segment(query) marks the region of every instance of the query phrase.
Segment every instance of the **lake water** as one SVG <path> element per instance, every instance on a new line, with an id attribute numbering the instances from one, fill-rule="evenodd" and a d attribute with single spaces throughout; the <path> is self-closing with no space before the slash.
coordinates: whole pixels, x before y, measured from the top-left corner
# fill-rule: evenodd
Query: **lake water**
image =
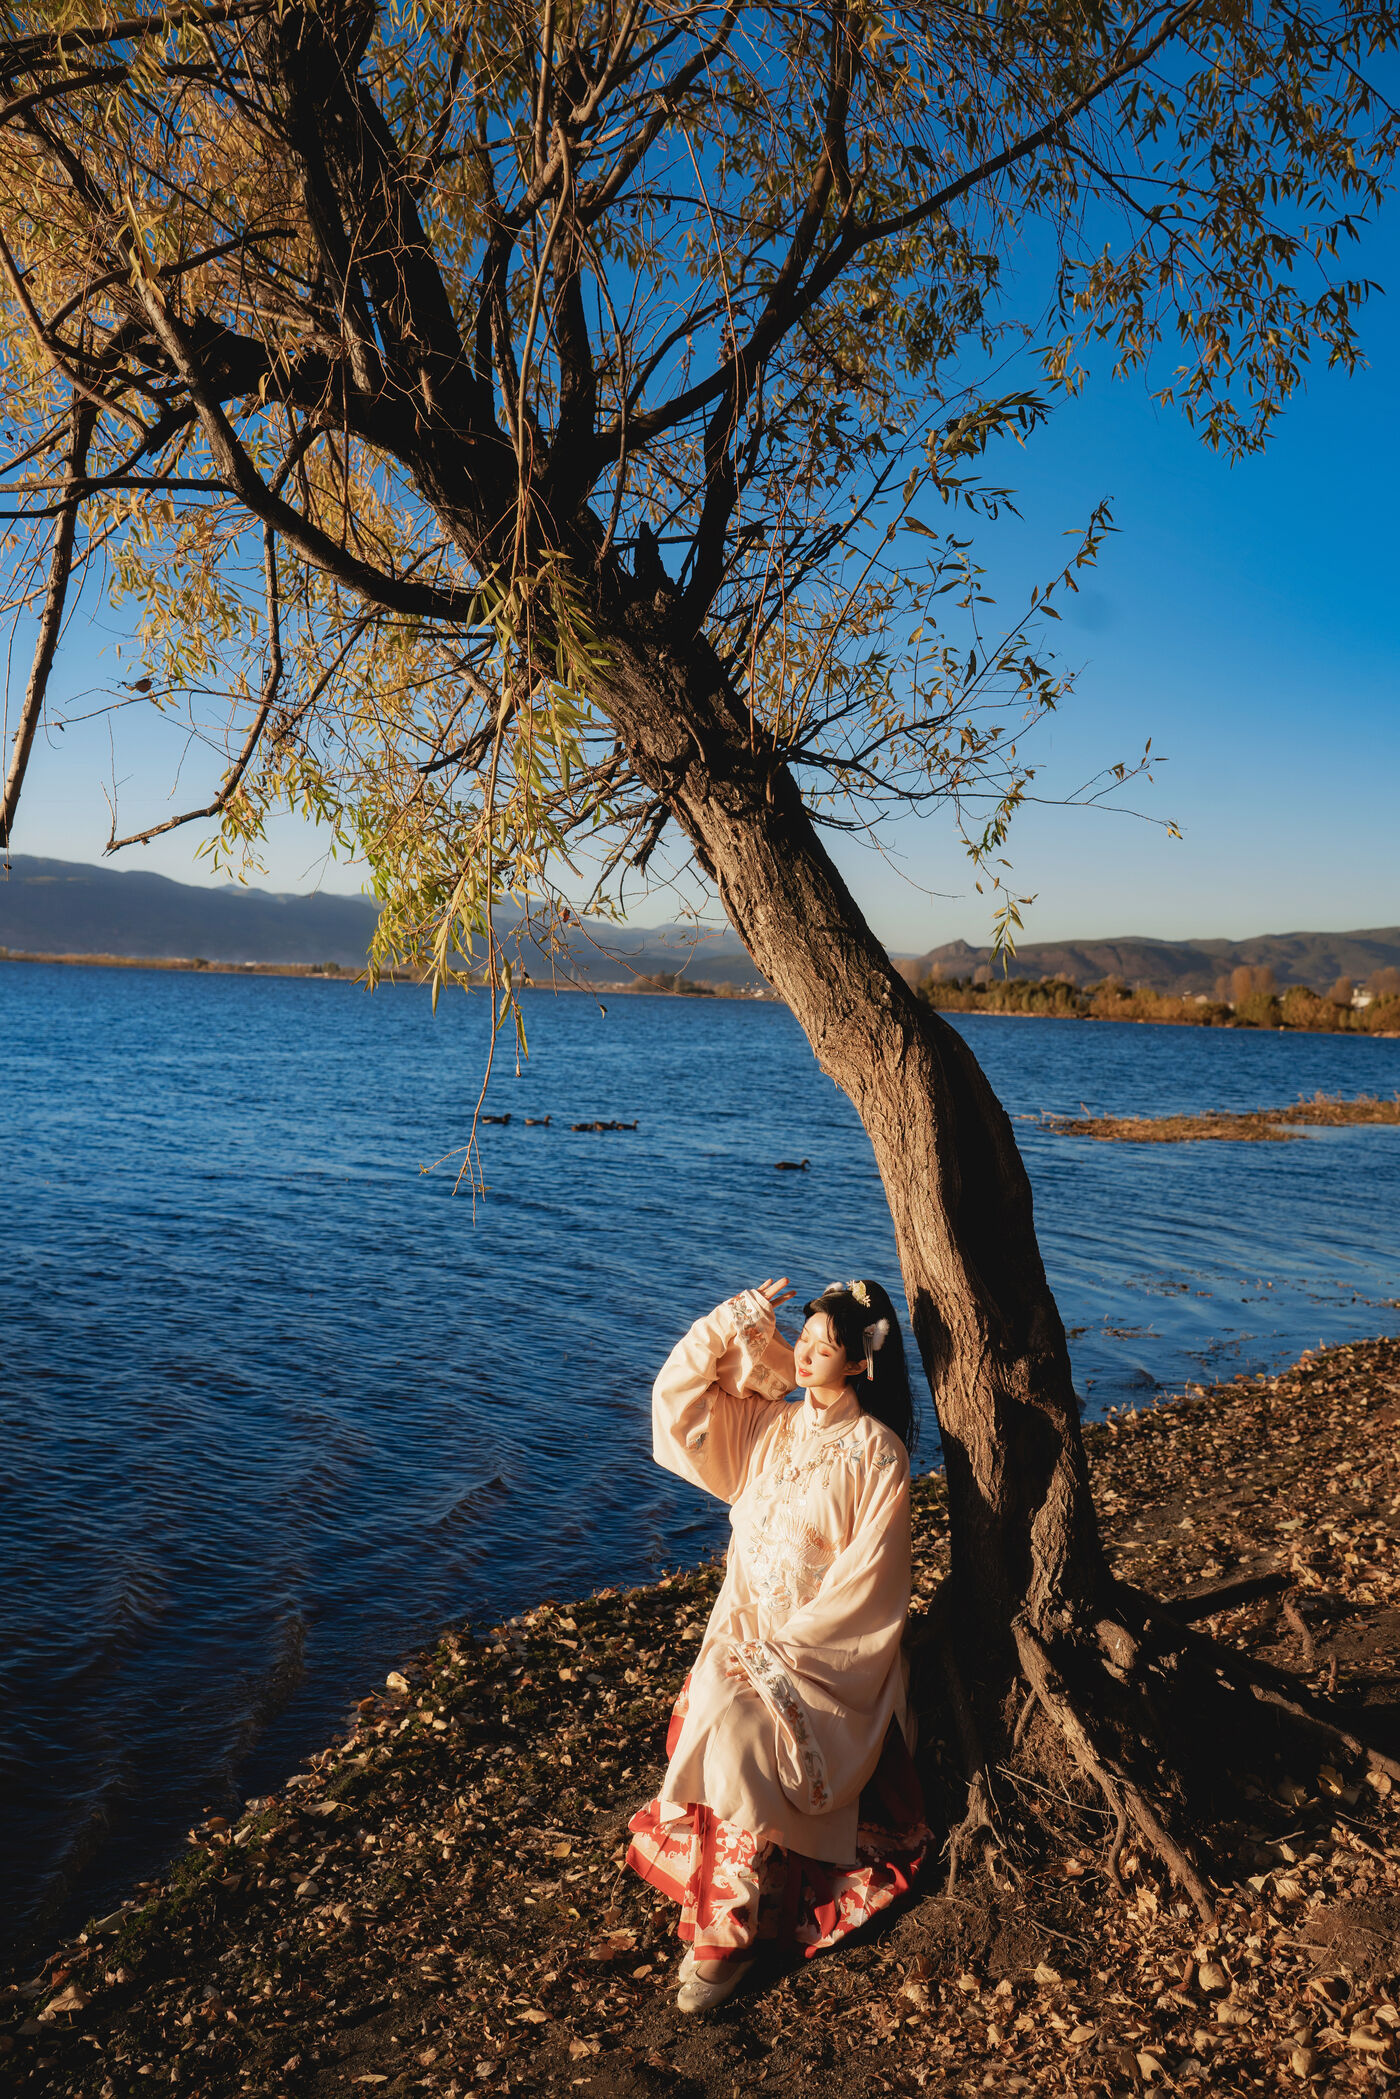
<path id="1" fill-rule="evenodd" d="M 266 1790 L 324 1738 L 398 1657 L 449 1621 L 491 1620 L 549 1594 L 564 1598 L 693 1560 L 722 1536 L 724 1515 L 649 1462 L 648 1388 L 658 1363 L 690 1320 L 742 1284 L 787 1271 L 806 1293 L 855 1272 L 897 1279 L 891 1232 L 866 1137 L 780 1005 L 527 994 L 532 1056 L 519 1077 L 501 1044 L 487 1108 L 514 1118 L 481 1134 L 489 1195 L 474 1207 L 439 1160 L 468 1130 L 485 1048 L 485 1000 L 444 999 L 434 1020 L 424 994 L 312 981 L 0 964 L 8 1214 L 0 1298 L 0 1411 L 6 1459 L 0 1505 L 0 1916 L 13 1934 L 49 1933 L 108 1907 L 173 1853 L 194 1816 Z M 1050 1135 L 1022 1123 L 1044 1248 L 1089 1414 L 1221 1374 L 1279 1364 L 1318 1342 L 1400 1330 L 1400 1129 L 1325 1130 L 1288 1145 L 1104 1146 Z M 971 1017 L 961 1024 L 1010 1110 L 1158 1111 L 1279 1104 L 1319 1088 L 1349 1094 L 1400 1089 L 1400 1042 Z M 570 1121 L 639 1118 L 635 1134 L 574 1135 Z M 773 1161 L 807 1156 L 808 1174 L 777 1173 Z"/>

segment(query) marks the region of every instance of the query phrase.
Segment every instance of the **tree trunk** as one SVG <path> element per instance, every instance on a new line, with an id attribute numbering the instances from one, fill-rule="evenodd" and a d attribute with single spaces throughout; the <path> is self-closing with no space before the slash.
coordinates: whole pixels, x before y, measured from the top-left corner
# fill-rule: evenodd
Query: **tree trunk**
<path id="1" fill-rule="evenodd" d="M 729 918 L 763 975 L 794 1011 L 822 1067 L 854 1103 L 871 1140 L 890 1207 L 913 1326 L 936 1406 L 947 1468 L 957 1622 L 982 1675 L 1001 1680 L 1017 1667 L 1012 1622 L 1019 1617 L 1048 1642 L 1092 1625 L 1105 1577 L 1065 1339 L 1037 1245 L 1030 1185 L 1007 1116 L 962 1037 L 914 995 L 871 932 L 819 838 L 790 773 L 750 742 L 747 718 L 727 694 L 717 664 L 708 678 L 650 648 L 615 659 L 608 705 L 638 772 L 664 797 L 717 886 Z"/>

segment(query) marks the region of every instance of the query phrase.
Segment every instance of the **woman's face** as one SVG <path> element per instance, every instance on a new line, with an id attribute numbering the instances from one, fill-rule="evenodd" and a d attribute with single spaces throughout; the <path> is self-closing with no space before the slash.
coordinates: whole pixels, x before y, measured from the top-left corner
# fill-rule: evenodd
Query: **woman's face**
<path id="1" fill-rule="evenodd" d="M 835 1335 L 828 1314 L 819 1312 L 809 1317 L 794 1347 L 797 1384 L 805 1388 L 842 1387 L 848 1378 L 848 1360 L 845 1352 Z"/>

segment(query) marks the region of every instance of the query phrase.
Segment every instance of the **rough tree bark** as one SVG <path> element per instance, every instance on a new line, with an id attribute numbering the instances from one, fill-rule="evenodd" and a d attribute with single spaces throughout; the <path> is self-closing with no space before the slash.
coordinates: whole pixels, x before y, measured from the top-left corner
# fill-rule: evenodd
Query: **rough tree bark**
<path id="1" fill-rule="evenodd" d="M 915 997 L 872 932 L 821 842 L 791 774 L 751 741 L 746 710 L 725 690 L 719 667 L 693 651 L 686 665 L 662 643 L 641 647 L 617 642 L 609 708 L 638 771 L 666 801 L 714 881 L 731 922 L 767 980 L 792 1008 L 822 1067 L 853 1102 L 869 1135 L 890 1206 L 914 1332 L 936 1401 L 947 1466 L 957 1613 L 972 1652 L 1003 1671 L 1016 1667 L 1013 1621 L 1022 1617 L 1043 1639 L 1060 1639 L 1086 1621 L 1101 1600 L 1105 1578 L 1064 1334 L 1037 1245 L 1030 1185 L 1006 1114 L 962 1037 Z"/>
<path id="2" fill-rule="evenodd" d="M 687 834 L 755 963 L 796 1014 L 822 1066 L 852 1100 L 870 1136 L 890 1204 L 914 1331 L 937 1403 L 948 1467 L 959 1622 L 1003 1677 L 1017 1666 L 1013 1622 L 1019 1614 L 1044 1639 L 1062 1638 L 1096 1609 L 1105 1581 L 1063 1331 L 1036 1243 L 1029 1184 L 1006 1116 L 961 1037 L 916 1000 L 871 932 L 822 845 L 793 778 L 753 737 L 749 714 L 696 629 L 696 608 L 599 555 L 604 535 L 582 497 L 561 501 L 569 445 L 557 434 L 542 481 L 529 492 L 530 539 L 568 550 L 609 663 L 607 706 L 634 768 Z M 360 267 L 378 305 L 382 343 L 399 343 L 402 386 L 432 367 L 434 396 L 455 404 L 452 436 L 437 418 L 399 452 L 447 531 L 474 561 L 486 550 L 509 570 L 516 555 L 515 460 L 503 457 L 490 389 L 474 380 L 387 130 L 356 75 L 365 27 L 337 45 L 320 22 L 296 11 L 267 36 L 267 59 L 283 85 L 289 137 L 315 224 L 362 227 Z M 324 236 L 328 275 L 335 278 L 341 242 Z"/>
<path id="3" fill-rule="evenodd" d="M 875 938 L 821 842 L 793 777 L 751 733 L 748 717 L 701 643 L 681 650 L 635 628 L 611 634 L 607 706 L 633 765 L 686 833 L 754 961 L 796 1015 L 822 1067 L 852 1100 L 870 1137 L 889 1203 L 914 1330 L 936 1403 L 946 1462 L 952 1548 L 949 1606 L 943 1613 L 946 1693 L 958 1722 L 969 1780 L 967 1818 L 951 1840 L 952 1871 L 967 1838 L 995 1840 L 990 1774 L 994 1760 L 1016 1752 L 1033 1703 L 1117 1822 L 1107 1861 L 1112 1874 L 1130 1827 L 1208 1919 L 1215 1897 L 1188 1845 L 1187 1773 L 1201 1737 L 1231 1730 L 1250 1756 L 1261 1717 L 1294 1725 L 1315 1747 L 1400 1775 L 1400 1766 L 1355 1739 L 1293 1685 L 1204 1640 L 1113 1578 L 1100 1545 L 1064 1332 L 1036 1242 L 1031 1191 L 1008 1118 L 963 1038 L 916 999 Z"/>
<path id="4" fill-rule="evenodd" d="M 321 27 L 299 11 L 269 44 L 311 213 L 324 216 L 327 281 L 337 284 L 346 266 L 335 229 L 358 228 L 363 276 L 375 308 L 357 339 L 372 393 L 381 356 L 402 402 L 420 397 L 420 410 L 380 434 L 471 562 L 511 573 L 549 548 L 566 554 L 598 645 L 597 692 L 634 771 L 687 836 L 757 966 L 794 1012 L 823 1068 L 851 1099 L 870 1137 L 891 1210 L 915 1334 L 936 1400 L 947 1465 L 953 1557 L 947 1671 L 950 1698 L 962 1717 L 969 1781 L 966 1835 L 990 1833 L 990 1765 L 1020 1738 L 1012 1718 L 1028 1684 L 1040 1713 L 1117 1819 L 1111 1863 L 1130 1824 L 1207 1915 L 1212 1895 L 1180 1841 L 1182 1791 L 1165 1747 L 1187 1633 L 1113 1583 L 1098 1536 L 1064 1333 L 1036 1242 L 1031 1191 L 1008 1119 L 962 1037 L 917 1001 L 871 932 L 820 840 L 795 780 L 760 734 L 698 630 L 716 579 L 678 595 L 661 575 L 627 574 L 569 472 L 567 442 L 526 470 L 526 430 L 508 458 L 485 371 L 470 366 L 390 135 L 357 75 L 359 44 L 324 45 Z M 721 462 L 738 395 L 712 412 L 719 532 L 732 491 Z M 505 343 L 508 319 L 494 290 L 481 309 L 479 351 L 493 328 Z M 567 333 L 570 289 L 558 316 Z"/>

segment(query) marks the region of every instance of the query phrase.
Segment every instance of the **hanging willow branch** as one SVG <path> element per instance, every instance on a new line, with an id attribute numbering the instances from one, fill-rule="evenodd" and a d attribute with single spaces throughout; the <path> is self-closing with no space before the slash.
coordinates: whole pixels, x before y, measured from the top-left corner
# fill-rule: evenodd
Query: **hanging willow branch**
<path id="1" fill-rule="evenodd" d="M 268 666 L 257 710 L 240 752 L 227 771 L 215 796 L 208 804 L 118 839 L 115 834 L 115 822 L 104 851 L 110 854 L 134 844 L 146 842 L 189 823 L 221 816 L 237 793 L 259 745 L 277 697 L 284 670 L 275 535 L 270 525 L 263 528 L 265 599 L 268 640 Z"/>

